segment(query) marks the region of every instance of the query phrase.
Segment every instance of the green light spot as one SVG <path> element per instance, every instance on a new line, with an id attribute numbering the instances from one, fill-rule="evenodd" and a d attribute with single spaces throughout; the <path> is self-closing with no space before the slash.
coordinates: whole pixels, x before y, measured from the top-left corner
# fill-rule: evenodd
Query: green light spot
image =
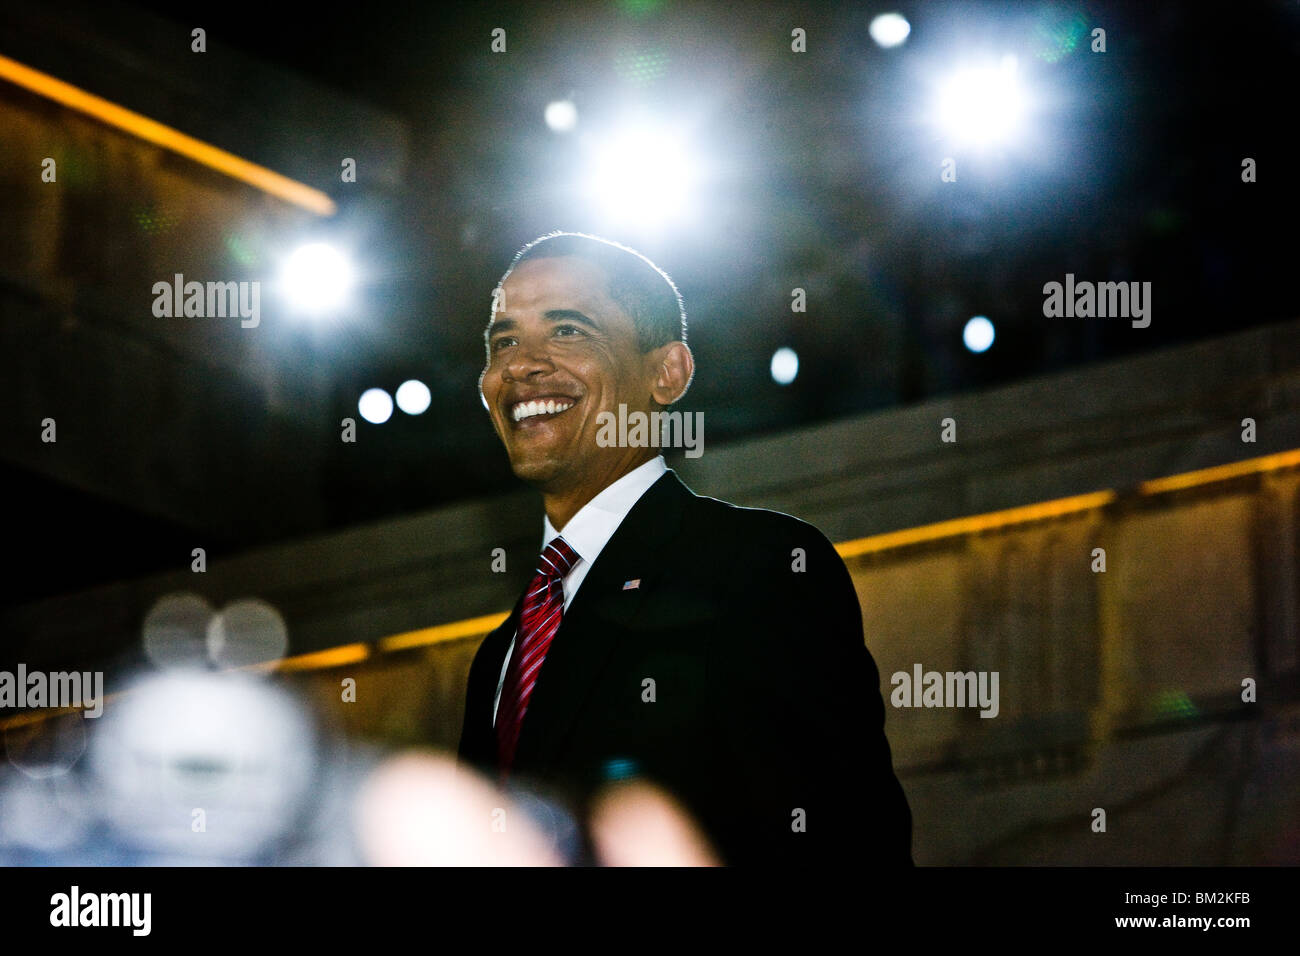
<path id="1" fill-rule="evenodd" d="M 232 234 L 226 236 L 224 243 L 227 251 L 233 260 L 243 266 L 253 266 L 257 264 L 258 258 L 251 245 L 237 235 Z"/>
<path id="2" fill-rule="evenodd" d="M 1088 31 L 1088 20 L 1081 11 L 1068 11 L 1056 10 L 1045 15 L 1035 29 L 1034 44 L 1035 56 L 1049 63 L 1056 63 L 1074 51 Z"/>
<path id="3" fill-rule="evenodd" d="M 156 235 L 165 233 L 173 229 L 180 221 L 179 217 L 173 214 L 161 211 L 155 207 L 138 207 L 131 213 L 138 228 L 147 235 Z"/>
<path id="4" fill-rule="evenodd" d="M 1156 717 L 1167 719 L 1186 719 L 1196 716 L 1199 712 L 1195 705 L 1185 691 L 1167 690 L 1158 693 L 1152 702 L 1152 711 Z"/>
<path id="5" fill-rule="evenodd" d="M 664 75 L 670 62 L 670 57 L 665 51 L 658 49 L 640 49 L 642 50 L 623 51 L 615 56 L 615 70 L 620 77 L 636 85 L 645 85 L 653 82 Z"/>
<path id="6" fill-rule="evenodd" d="M 617 0 L 616 5 L 621 12 L 630 16 L 638 18 L 645 18 L 658 11 L 662 4 L 662 0 Z"/>

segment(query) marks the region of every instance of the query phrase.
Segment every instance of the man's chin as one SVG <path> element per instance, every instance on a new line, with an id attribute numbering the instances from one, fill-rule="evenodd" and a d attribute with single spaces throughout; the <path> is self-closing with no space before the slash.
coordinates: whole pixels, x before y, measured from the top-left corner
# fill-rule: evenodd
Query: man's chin
<path id="1" fill-rule="evenodd" d="M 513 472 L 519 480 L 545 491 L 547 487 L 558 479 L 564 472 L 564 462 L 548 457 L 529 457 L 525 458 L 512 459 L 511 464 Z"/>

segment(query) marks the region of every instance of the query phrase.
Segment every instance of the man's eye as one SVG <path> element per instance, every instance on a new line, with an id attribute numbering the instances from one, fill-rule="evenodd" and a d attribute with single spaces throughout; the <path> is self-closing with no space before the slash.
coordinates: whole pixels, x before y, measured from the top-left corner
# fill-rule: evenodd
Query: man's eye
<path id="1" fill-rule="evenodd" d="M 491 346 L 491 351 L 496 352 L 506 345 L 513 344 L 513 338 L 502 336 L 492 341 Z"/>
<path id="2" fill-rule="evenodd" d="M 576 326 L 572 325 L 561 325 L 556 327 L 555 331 L 557 335 L 566 332 L 571 332 L 579 334 L 583 334 L 583 330 Z"/>

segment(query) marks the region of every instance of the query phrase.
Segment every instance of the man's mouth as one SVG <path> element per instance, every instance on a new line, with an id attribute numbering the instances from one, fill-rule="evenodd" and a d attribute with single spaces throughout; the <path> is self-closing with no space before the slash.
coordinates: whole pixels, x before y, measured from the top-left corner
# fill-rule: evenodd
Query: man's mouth
<path id="1" fill-rule="evenodd" d="M 542 419 L 559 414 L 571 408 L 576 402 L 568 397 L 560 396 L 553 396 L 515 403 L 508 409 L 512 421 L 517 424 L 532 419 Z"/>

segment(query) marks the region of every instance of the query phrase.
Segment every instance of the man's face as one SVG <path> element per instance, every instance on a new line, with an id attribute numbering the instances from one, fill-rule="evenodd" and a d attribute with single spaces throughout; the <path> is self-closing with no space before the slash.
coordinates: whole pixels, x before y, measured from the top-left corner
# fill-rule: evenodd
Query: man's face
<path id="1" fill-rule="evenodd" d="M 569 256 L 525 261 L 511 273 L 502 287 L 488 336 L 488 361 L 479 384 L 494 426 L 505 446 L 515 475 L 547 492 L 561 493 L 591 485 L 594 493 L 646 455 L 642 448 L 601 447 L 597 444 L 598 416 L 603 410 L 617 415 L 620 402 L 631 410 L 651 411 L 657 353 L 642 354 L 632 319 L 608 297 L 605 270 L 584 259 Z M 534 401 L 547 410 L 530 415 Z"/>

